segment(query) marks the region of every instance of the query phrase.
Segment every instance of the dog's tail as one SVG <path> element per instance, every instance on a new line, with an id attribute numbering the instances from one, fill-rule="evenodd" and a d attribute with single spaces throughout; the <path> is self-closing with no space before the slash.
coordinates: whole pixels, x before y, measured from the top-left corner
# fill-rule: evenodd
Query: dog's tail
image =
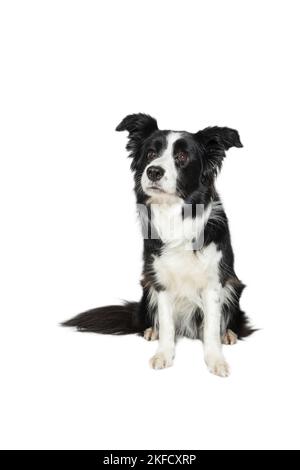
<path id="1" fill-rule="evenodd" d="M 127 302 L 123 305 L 114 305 L 96 308 L 82 313 L 61 324 L 63 326 L 70 327 L 74 327 L 83 332 L 90 332 L 106 334 L 122 335 L 140 333 L 143 331 L 143 326 L 139 325 L 135 320 L 136 316 L 135 313 L 139 304 L 136 302 Z"/>

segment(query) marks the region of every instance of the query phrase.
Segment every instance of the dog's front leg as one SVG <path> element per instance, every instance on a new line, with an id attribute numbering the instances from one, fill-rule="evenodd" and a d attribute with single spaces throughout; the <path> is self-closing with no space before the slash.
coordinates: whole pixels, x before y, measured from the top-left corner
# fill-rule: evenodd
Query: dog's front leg
<path id="1" fill-rule="evenodd" d="M 159 343 L 157 353 L 151 358 L 150 363 L 151 367 L 155 369 L 160 369 L 168 367 L 172 365 L 175 351 L 175 329 L 173 316 L 172 305 L 169 294 L 165 291 L 159 291 L 157 295 L 158 318 L 159 322 Z"/>
<path id="2" fill-rule="evenodd" d="M 221 288 L 218 284 L 217 285 L 209 286 L 204 290 L 202 297 L 204 314 L 204 330 L 203 334 L 204 350 L 204 355 L 205 361 L 210 372 L 221 377 L 225 377 L 229 375 L 229 368 L 227 363 L 224 358 L 222 351 L 221 336 L 220 329 L 221 331 L 221 297 L 220 299 Z"/>

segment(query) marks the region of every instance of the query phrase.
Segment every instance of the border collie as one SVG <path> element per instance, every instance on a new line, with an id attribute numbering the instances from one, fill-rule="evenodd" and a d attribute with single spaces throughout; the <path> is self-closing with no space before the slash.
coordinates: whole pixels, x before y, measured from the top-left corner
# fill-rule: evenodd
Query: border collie
<path id="1" fill-rule="evenodd" d="M 75 327 L 79 330 L 107 334 L 143 334 L 146 340 L 158 340 L 158 350 L 150 361 L 151 368 L 160 369 L 171 366 L 174 358 L 176 338 L 183 336 L 203 340 L 205 362 L 210 372 L 222 377 L 229 376 L 229 368 L 222 352 L 222 344 L 234 344 L 237 340 L 250 335 L 253 331 L 244 312 L 240 309 L 239 300 L 244 287 L 234 271 L 234 259 L 227 218 L 215 186 L 215 179 L 220 169 L 227 150 L 232 147 L 242 147 L 238 131 L 225 127 L 209 127 L 196 133 L 181 131 L 159 130 L 155 119 L 147 114 L 128 114 L 117 127 L 117 131 L 129 131 L 127 149 L 132 160 L 131 167 L 134 174 L 136 200 L 144 238 L 144 263 L 141 283 L 143 292 L 139 302 L 128 302 L 123 305 L 101 307 L 83 313 L 67 321 L 62 325 Z"/>

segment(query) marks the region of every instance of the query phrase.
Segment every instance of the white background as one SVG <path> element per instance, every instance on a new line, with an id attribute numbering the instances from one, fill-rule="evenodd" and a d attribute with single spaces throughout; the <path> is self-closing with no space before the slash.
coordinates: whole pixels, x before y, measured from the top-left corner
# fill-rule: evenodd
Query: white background
<path id="1" fill-rule="evenodd" d="M 0 344 L 1 354 L 0 444 L 2 448 L 195 449 L 256 449 L 299 448 L 299 235 L 299 47 L 298 1 L 170 1 L 7 1 L 0 3 L 0 96 L 0 104 L 1 298 Z M 145 111 L 157 118 L 160 128 L 196 131 L 208 125 L 224 125 L 238 129 L 245 148 L 230 150 L 218 183 L 230 221 L 238 276 L 248 285 L 241 304 L 261 331 L 245 342 L 224 350 L 233 370 L 229 379 L 216 378 L 206 371 L 200 342 L 180 340 L 174 367 L 164 371 L 152 371 L 147 364 L 157 345 L 136 337 L 108 337 L 80 333 L 58 327 L 59 322 L 86 309 L 127 299 L 139 299 L 142 244 L 134 206 L 133 185 L 125 150 L 126 135 L 113 130 L 126 114 Z"/>

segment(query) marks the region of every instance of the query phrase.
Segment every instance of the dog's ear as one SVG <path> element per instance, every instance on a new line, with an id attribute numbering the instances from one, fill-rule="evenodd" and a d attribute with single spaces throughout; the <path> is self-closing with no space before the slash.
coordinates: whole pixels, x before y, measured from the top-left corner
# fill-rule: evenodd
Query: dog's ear
<path id="1" fill-rule="evenodd" d="M 206 128 L 203 130 L 196 133 L 195 136 L 205 154 L 204 165 L 205 163 L 204 174 L 211 177 L 215 176 L 221 168 L 223 159 L 225 158 L 225 151 L 232 147 L 243 147 L 239 135 L 238 131 L 230 128 L 214 126 Z"/>
<path id="2" fill-rule="evenodd" d="M 144 140 L 151 135 L 154 131 L 158 130 L 157 121 L 152 117 L 145 114 L 139 113 L 137 114 L 132 114 L 125 117 L 116 128 L 116 131 L 122 131 L 127 130 L 129 133 L 128 139 L 129 138 L 126 148 L 130 153 L 129 157 L 132 157 L 133 159 L 131 166 L 132 170 L 136 170 L 139 158 L 139 151 Z"/>
<path id="3" fill-rule="evenodd" d="M 203 129 L 205 130 L 200 131 L 196 134 L 197 138 L 203 143 L 205 147 L 214 146 L 222 146 L 225 151 L 232 147 L 243 147 L 242 143 L 241 143 L 238 131 L 227 127 L 220 127 L 216 126 L 214 127 L 210 127 Z"/>
<path id="4" fill-rule="evenodd" d="M 145 138 L 158 129 L 157 122 L 154 118 L 145 114 L 139 113 L 137 114 L 133 114 L 126 116 L 116 128 L 116 131 L 122 131 L 127 130 L 129 133 L 129 137 L 136 137 Z"/>

